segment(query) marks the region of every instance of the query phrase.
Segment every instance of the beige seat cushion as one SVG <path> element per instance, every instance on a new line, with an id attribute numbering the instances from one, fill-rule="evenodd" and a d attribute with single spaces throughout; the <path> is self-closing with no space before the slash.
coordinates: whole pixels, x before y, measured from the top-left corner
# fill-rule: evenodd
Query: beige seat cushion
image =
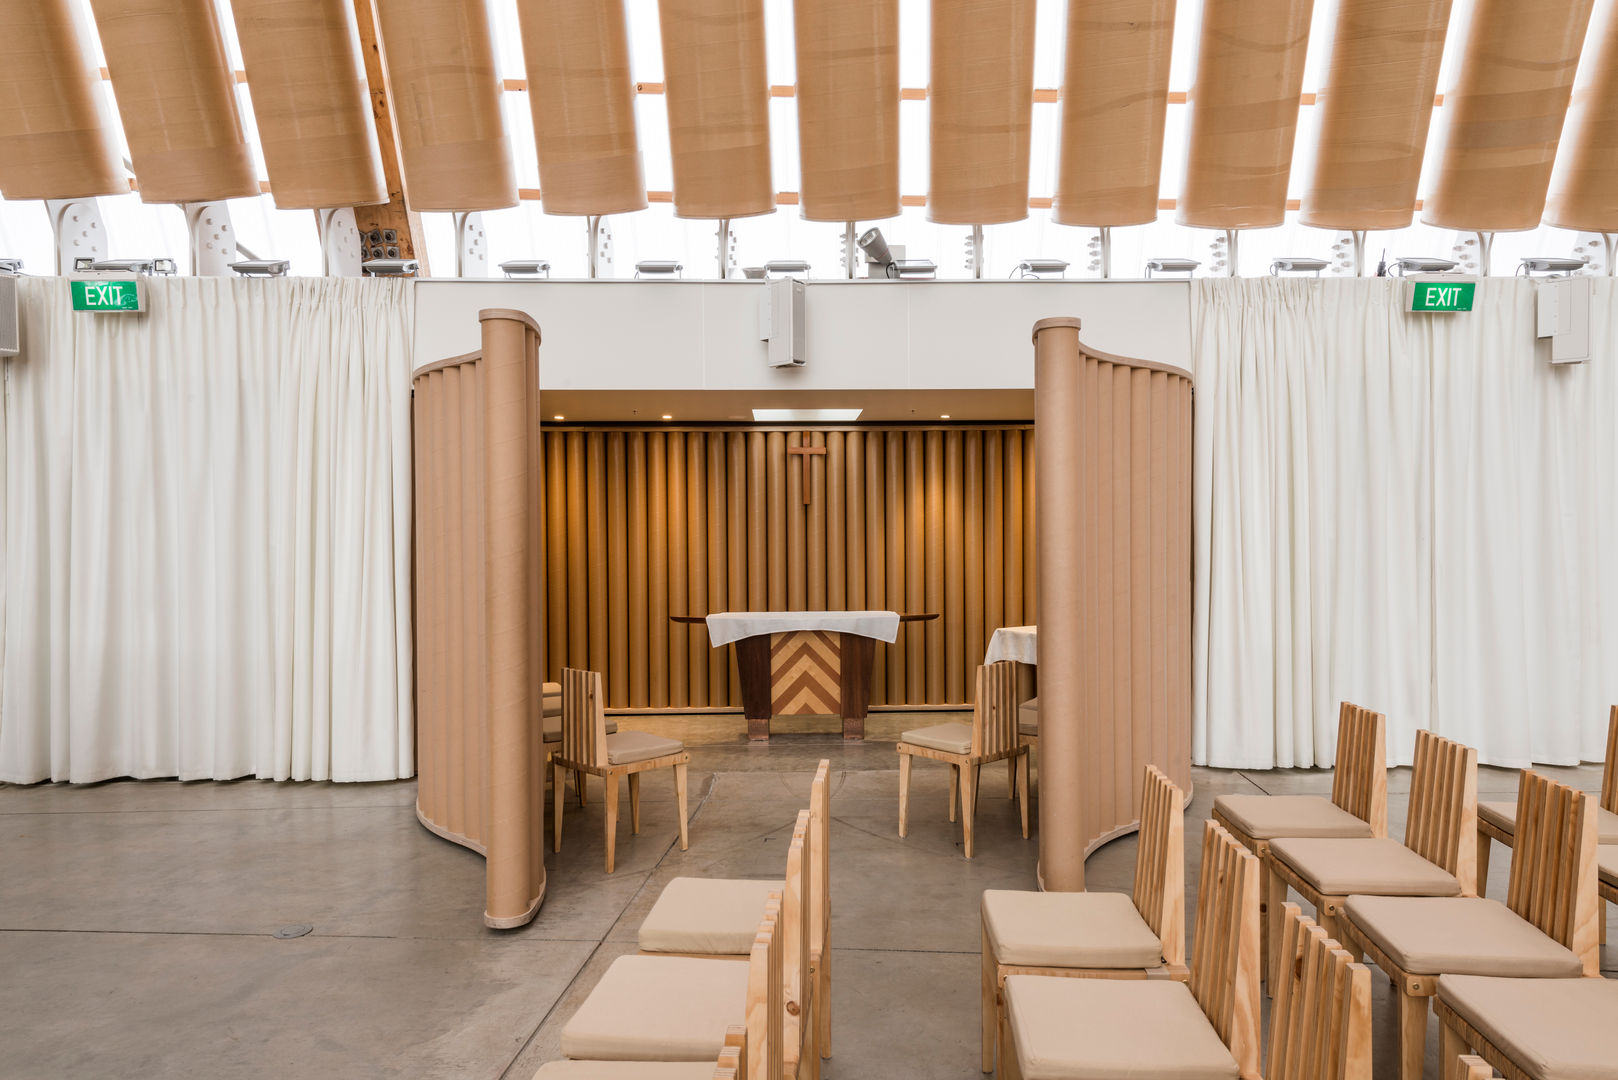
<path id="1" fill-rule="evenodd" d="M 1438 980 L 1437 996 L 1512 1059 L 1534 1080 L 1612 1080 L 1618 1073 L 1618 981 L 1595 978 L 1556 980 L 1527 980 L 1446 974 Z"/>
<path id="2" fill-rule="evenodd" d="M 784 881 L 749 879 L 715 879 L 679 877 L 667 883 L 639 929 L 639 946 L 642 951 L 655 952 L 745 956 L 750 953 L 770 891 L 784 891 Z"/>
<path id="3" fill-rule="evenodd" d="M 1605 882 L 1614 887 L 1618 887 L 1618 845 L 1601 845 L 1597 850 L 1599 875 Z"/>
<path id="4" fill-rule="evenodd" d="M 1214 807 L 1249 837 L 1265 840 L 1283 837 L 1370 837 L 1374 834 L 1368 823 L 1336 805 L 1328 798 L 1310 795 L 1222 795 L 1215 799 Z"/>
<path id="5" fill-rule="evenodd" d="M 1107 892 L 1076 893 L 985 890 L 982 900 L 983 919 L 997 960 L 1004 965 L 1018 965 L 1110 969 L 1154 968 L 1162 965 L 1161 944 L 1127 894 Z"/>
<path id="6" fill-rule="evenodd" d="M 561 739 L 561 722 L 559 709 L 555 715 L 547 711 L 543 718 L 543 742 L 548 743 L 559 743 Z M 605 732 L 610 735 L 616 733 L 618 729 L 616 722 L 613 718 L 609 717 L 605 721 Z"/>
<path id="7" fill-rule="evenodd" d="M 1482 898 L 1350 896 L 1344 906 L 1350 920 L 1407 973 L 1496 975 L 1524 978 L 1577 978 L 1583 974 L 1580 958 L 1497 901 Z"/>
<path id="8" fill-rule="evenodd" d="M 1397 896 L 1456 896 L 1461 892 L 1458 879 L 1391 838 L 1281 838 L 1271 844 L 1271 854 L 1291 866 L 1298 876 L 1323 895 L 1342 896 L 1357 894 Z"/>
<path id="9" fill-rule="evenodd" d="M 1492 824 L 1508 834 L 1514 835 L 1517 803 L 1513 801 L 1479 802 L 1478 807 L 1479 818 Z M 1618 845 L 1618 815 L 1598 806 L 1597 813 L 1598 845 Z"/>
<path id="10" fill-rule="evenodd" d="M 609 765 L 622 765 L 678 753 L 685 749 L 681 741 L 643 732 L 629 731 L 607 735 L 605 740 Z"/>
<path id="11" fill-rule="evenodd" d="M 899 741 L 954 754 L 969 754 L 971 750 L 972 729 L 970 723 L 952 722 L 903 732 Z"/>
<path id="12" fill-rule="evenodd" d="M 1038 697 L 1033 697 L 1022 703 L 1019 707 L 1019 719 L 1018 726 L 1019 734 L 1037 736 L 1039 731 L 1039 716 Z"/>
<path id="13" fill-rule="evenodd" d="M 1172 981 L 1124 981 L 1017 975 L 1006 978 L 1006 1008 L 1023 1080 L 1198 1080 L 1228 1080 L 1238 1076 L 1238 1066 L 1186 986 Z"/>
<path id="14" fill-rule="evenodd" d="M 542 684 L 542 708 L 544 716 L 560 715 L 562 691 L 559 683 L 547 682 Z"/>
<path id="15" fill-rule="evenodd" d="M 592 1060 L 669 1061 L 714 1061 L 722 1048 L 727 1028 L 744 1023 L 749 965 L 732 960 L 626 955 L 615 960 L 561 1032 L 561 1050 L 568 1058 Z"/>
<path id="16" fill-rule="evenodd" d="M 556 1061 L 543 1065 L 534 1076 L 534 1080 L 712 1080 L 715 1069 L 715 1062 Z"/>

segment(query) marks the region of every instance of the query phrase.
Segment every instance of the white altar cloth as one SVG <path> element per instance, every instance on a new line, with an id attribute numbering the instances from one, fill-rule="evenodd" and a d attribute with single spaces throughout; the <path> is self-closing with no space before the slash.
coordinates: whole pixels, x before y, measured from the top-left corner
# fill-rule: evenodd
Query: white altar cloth
<path id="1" fill-rule="evenodd" d="M 899 614 L 892 611 L 798 611 L 794 612 L 730 612 L 706 615 L 706 621 L 712 646 L 719 647 L 741 639 L 759 635 L 812 630 L 819 630 L 849 633 L 891 643 L 896 640 L 899 623 Z"/>
<path id="2" fill-rule="evenodd" d="M 993 632 L 985 654 L 984 664 L 1007 660 L 1037 666 L 1037 626 L 1000 627 Z"/>

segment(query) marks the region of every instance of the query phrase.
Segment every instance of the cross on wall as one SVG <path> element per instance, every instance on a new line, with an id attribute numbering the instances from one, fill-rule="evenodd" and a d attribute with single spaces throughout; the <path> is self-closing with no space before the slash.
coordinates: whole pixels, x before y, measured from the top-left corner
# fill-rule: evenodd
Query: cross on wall
<path id="1" fill-rule="evenodd" d="M 803 467 L 802 486 L 802 502 L 806 506 L 811 504 L 811 456 L 824 456 L 828 452 L 825 446 L 816 447 L 807 445 L 809 434 L 805 432 L 799 435 L 804 445 L 789 447 L 786 451 L 788 455 L 797 455 L 801 457 Z"/>

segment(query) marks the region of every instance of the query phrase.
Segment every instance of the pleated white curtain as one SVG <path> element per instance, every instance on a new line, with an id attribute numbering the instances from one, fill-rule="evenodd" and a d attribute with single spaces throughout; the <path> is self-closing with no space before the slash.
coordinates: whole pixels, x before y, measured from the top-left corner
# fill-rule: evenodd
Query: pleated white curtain
<path id="1" fill-rule="evenodd" d="M 410 628 L 410 370 L 414 295 L 408 282 L 370 280 L 157 278 L 150 281 L 149 313 L 142 317 L 75 314 L 63 279 L 22 279 L 23 354 L 4 363 L 4 648 L 0 679 L 0 780 L 89 782 L 117 776 L 369 780 L 409 776 L 413 770 Z"/>
<path id="2" fill-rule="evenodd" d="M 1390 762 L 1409 763 L 1416 728 L 1428 728 L 1479 747 L 1481 760 L 1494 764 L 1565 763 L 1601 756 L 1607 705 L 1618 700 L 1618 575 L 1609 563 L 1618 535 L 1618 441 L 1609 418 L 1618 414 L 1618 291 L 1611 280 L 1593 280 L 1595 358 L 1588 364 L 1554 370 L 1535 346 L 1532 281 L 1486 278 L 1470 315 L 1405 314 L 1401 281 L 1252 279 L 1195 281 L 1191 313 L 1196 376 L 1194 761 L 1224 767 L 1325 766 L 1334 761 L 1338 701 L 1348 699 L 1388 714 Z"/>

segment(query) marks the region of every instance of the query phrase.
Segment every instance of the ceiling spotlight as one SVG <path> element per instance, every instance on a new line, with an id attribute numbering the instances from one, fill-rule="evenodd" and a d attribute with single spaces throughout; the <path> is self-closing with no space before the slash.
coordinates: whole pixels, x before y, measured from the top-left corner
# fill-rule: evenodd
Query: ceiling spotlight
<path id="1" fill-rule="evenodd" d="M 23 260 L 20 258 L 0 257 L 0 272 L 12 274 L 16 274 L 20 273 L 23 266 Z"/>
<path id="2" fill-rule="evenodd" d="M 1438 258 L 1426 257 L 1400 257 L 1395 261 L 1401 276 L 1412 273 L 1441 273 L 1453 271 L 1457 265 L 1457 261 Z"/>
<path id="3" fill-rule="evenodd" d="M 553 415 L 553 421 L 565 421 L 565 416 L 559 414 L 557 415 Z"/>
<path id="4" fill-rule="evenodd" d="M 763 268 L 764 276 L 774 274 L 807 276 L 811 265 L 807 261 L 799 260 L 773 260 L 765 263 Z"/>
<path id="5" fill-rule="evenodd" d="M 1330 265 L 1329 260 L 1307 257 L 1284 257 L 1273 260 L 1270 267 L 1271 276 L 1279 276 L 1282 272 L 1305 273 L 1313 273 L 1318 277 L 1322 271 Z"/>
<path id="6" fill-rule="evenodd" d="M 1151 279 L 1154 273 L 1184 273 L 1189 278 L 1200 264 L 1199 260 L 1187 258 L 1167 257 L 1148 259 L 1146 266 L 1146 278 Z"/>
<path id="7" fill-rule="evenodd" d="M 419 273 L 419 261 L 414 259 L 394 258 L 364 260 L 361 265 L 363 273 L 370 276 L 391 277 L 405 277 L 414 276 Z"/>
<path id="8" fill-rule="evenodd" d="M 950 414 L 941 414 L 940 419 L 946 420 L 951 419 Z"/>
<path id="9" fill-rule="evenodd" d="M 289 260 L 265 260 L 255 259 L 234 262 L 229 264 L 230 268 L 242 277 L 284 277 L 289 273 L 290 265 Z"/>
<path id="10" fill-rule="evenodd" d="M 813 409 L 779 408 L 754 408 L 751 413 L 755 422 L 847 422 L 857 420 L 863 410 L 859 408 L 835 408 Z"/>
<path id="11" fill-rule="evenodd" d="M 763 280 L 766 276 L 766 268 L 763 266 L 754 266 L 752 267 L 743 267 L 742 271 L 745 279 L 756 280 Z"/>
<path id="12" fill-rule="evenodd" d="M 857 243 L 865 254 L 867 263 L 884 269 L 883 277 L 893 277 L 897 275 L 892 272 L 895 260 L 879 227 L 872 227 L 859 236 Z"/>
<path id="13" fill-rule="evenodd" d="M 167 275 L 171 276 L 177 273 L 177 265 L 172 258 L 147 258 L 96 260 L 86 257 L 76 257 L 74 263 L 74 272 L 112 272 Z"/>
<path id="14" fill-rule="evenodd" d="M 544 260 L 511 260 L 499 264 L 500 268 L 505 274 L 507 278 L 550 278 L 551 262 Z"/>
<path id="15" fill-rule="evenodd" d="M 1518 276 L 1537 274 L 1570 274 L 1583 270 L 1587 265 L 1584 259 L 1569 257 L 1523 257 L 1518 272 Z"/>
<path id="16" fill-rule="evenodd" d="M 1058 259 L 1030 259 L 1020 262 L 1014 272 L 1019 278 L 1040 277 L 1046 275 L 1052 275 L 1056 277 L 1065 277 L 1065 273 L 1070 264 L 1066 261 Z"/>
<path id="17" fill-rule="evenodd" d="M 936 265 L 933 261 L 925 259 L 915 259 L 913 260 L 900 260 L 890 265 L 890 276 L 896 277 L 901 280 L 932 280 L 936 278 Z"/>
<path id="18" fill-rule="evenodd" d="M 683 276 L 683 263 L 673 260 L 645 260 L 636 263 L 635 277 L 639 278 L 643 276 L 661 276 L 666 277 Z"/>
<path id="19" fill-rule="evenodd" d="M 672 415 L 668 414 L 661 415 L 663 420 L 668 421 L 673 419 Z"/>

